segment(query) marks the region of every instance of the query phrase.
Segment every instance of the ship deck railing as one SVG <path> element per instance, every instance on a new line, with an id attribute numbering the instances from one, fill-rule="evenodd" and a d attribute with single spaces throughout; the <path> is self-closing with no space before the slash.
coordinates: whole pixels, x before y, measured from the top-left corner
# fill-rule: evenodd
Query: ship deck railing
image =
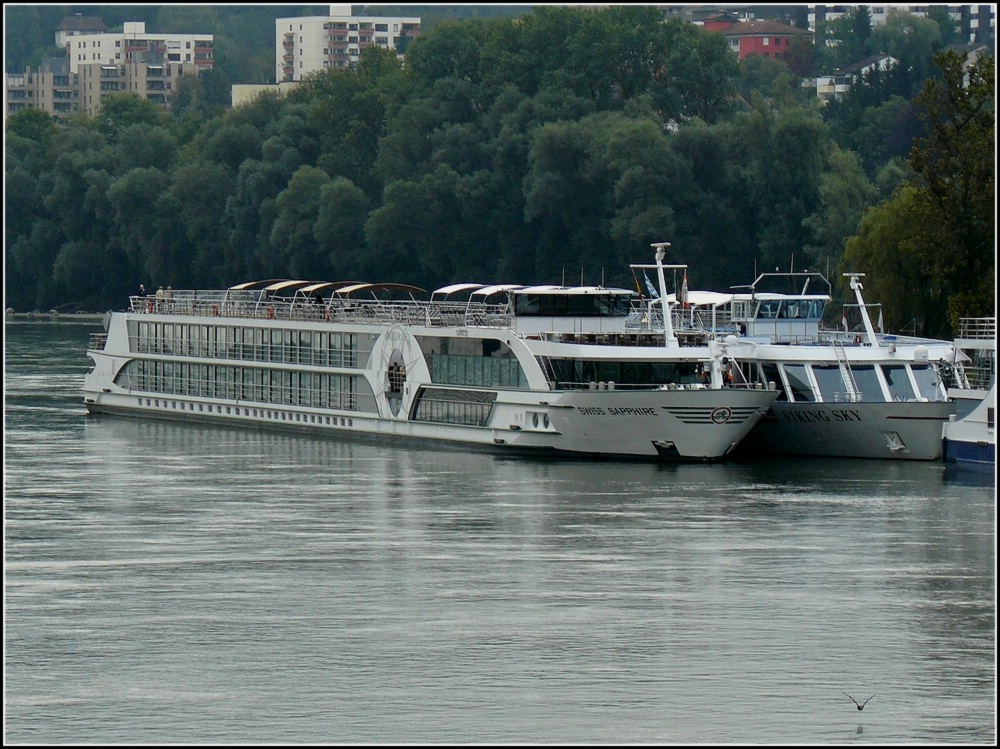
<path id="1" fill-rule="evenodd" d="M 961 318 L 958 333 L 955 339 L 965 339 L 979 341 L 996 340 L 996 317 L 978 317 L 976 318 Z"/>
<path id="2" fill-rule="evenodd" d="M 239 295 L 224 291 L 181 291 L 174 291 L 171 299 L 158 299 L 151 297 L 130 296 L 130 310 L 138 314 L 162 314 L 216 318 L 265 319 L 311 322 L 350 322 L 380 325 L 402 324 L 435 327 L 474 327 L 511 328 L 513 319 L 503 304 L 430 302 L 418 300 L 388 300 L 335 297 L 325 302 L 306 302 L 275 298 L 255 298 L 250 295 Z"/>

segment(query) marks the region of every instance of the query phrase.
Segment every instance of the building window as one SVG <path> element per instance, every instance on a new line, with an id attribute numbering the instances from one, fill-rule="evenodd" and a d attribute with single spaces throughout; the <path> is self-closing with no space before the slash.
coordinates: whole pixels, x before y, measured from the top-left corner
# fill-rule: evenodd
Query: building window
<path id="1" fill-rule="evenodd" d="M 766 37 L 762 40 L 763 47 L 764 46 L 769 46 L 770 43 L 770 39 Z"/>

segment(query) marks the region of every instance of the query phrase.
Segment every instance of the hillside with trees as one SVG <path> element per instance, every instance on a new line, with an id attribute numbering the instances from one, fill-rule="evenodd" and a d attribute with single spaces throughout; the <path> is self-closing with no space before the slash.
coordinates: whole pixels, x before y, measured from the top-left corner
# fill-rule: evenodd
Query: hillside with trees
<path id="1" fill-rule="evenodd" d="M 77 116 L 64 126 L 31 109 L 6 120 L 5 305 L 19 309 L 119 309 L 140 283 L 187 288 L 224 287 L 255 278 L 404 281 L 432 289 L 454 281 L 629 284 L 628 262 L 649 261 L 651 241 L 672 241 L 672 261 L 689 263 L 691 287 L 721 289 L 751 282 L 759 269 L 810 267 L 835 279 L 843 269 L 869 272 L 867 288 L 886 302 L 888 329 L 912 323 L 919 333 L 948 335 L 957 316 L 992 314 L 994 307 L 994 57 L 981 58 L 963 79 L 962 58 L 929 46 L 925 77 L 911 94 L 880 79 L 867 81 L 836 106 L 824 109 L 784 62 L 751 58 L 739 63 L 722 36 L 676 20 L 665 22 L 653 7 L 617 6 L 599 10 L 543 6 L 519 17 L 442 21 L 410 43 L 403 66 L 389 50 L 369 49 L 356 69 L 320 72 L 284 98 L 269 94 L 230 112 L 192 102 L 170 114 L 133 95 L 110 96 L 99 118 Z"/>

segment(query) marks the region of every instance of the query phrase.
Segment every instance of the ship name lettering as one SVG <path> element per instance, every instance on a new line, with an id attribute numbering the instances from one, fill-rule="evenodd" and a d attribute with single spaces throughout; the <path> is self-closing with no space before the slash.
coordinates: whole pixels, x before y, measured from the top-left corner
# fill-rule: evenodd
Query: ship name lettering
<path id="1" fill-rule="evenodd" d="M 787 411 L 783 413 L 786 421 L 801 423 L 832 422 L 853 422 L 862 420 L 859 411 L 854 409 L 833 409 L 828 412 L 819 410 L 809 410 Z"/>
<path id="2" fill-rule="evenodd" d="M 790 411 L 784 412 L 785 420 L 801 423 L 830 422 L 830 415 L 823 411 L 810 411 L 800 410 L 798 411 Z"/>
<path id="3" fill-rule="evenodd" d="M 576 407 L 581 415 L 594 416 L 657 416 L 656 408 L 651 407 L 610 407 L 606 408 L 598 407 Z"/>

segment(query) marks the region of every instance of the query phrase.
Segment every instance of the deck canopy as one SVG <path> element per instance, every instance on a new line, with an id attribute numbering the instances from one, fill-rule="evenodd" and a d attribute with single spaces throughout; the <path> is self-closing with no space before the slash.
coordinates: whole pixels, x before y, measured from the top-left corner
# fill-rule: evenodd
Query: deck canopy
<path id="1" fill-rule="evenodd" d="M 270 279 L 268 280 L 259 280 L 246 282 L 229 287 L 228 291 L 240 291 L 260 289 L 283 280 L 284 279 Z"/>
<path id="2" fill-rule="evenodd" d="M 312 282 L 300 280 L 285 280 L 271 284 L 264 288 L 264 291 L 273 294 L 278 294 L 283 292 L 294 291 L 310 284 Z"/>
<path id="3" fill-rule="evenodd" d="M 472 292 L 472 296 L 482 296 L 485 298 L 501 292 L 506 292 L 523 288 L 523 286 L 516 284 L 502 284 L 498 285 L 487 286 Z"/>
<path id="4" fill-rule="evenodd" d="M 432 301 L 440 297 L 442 299 L 452 294 L 467 291 L 480 289 L 484 287 L 484 284 L 474 283 L 456 283 L 434 290 L 431 295 Z"/>
<path id="5" fill-rule="evenodd" d="M 426 293 L 426 290 L 412 285 L 399 283 L 357 283 L 352 285 L 341 287 L 335 290 L 336 294 L 343 296 L 348 296 L 357 292 L 368 291 L 374 296 L 377 291 L 402 291 L 412 295 L 416 293 Z"/>
<path id="6" fill-rule="evenodd" d="M 320 282 L 318 283 L 313 283 L 298 290 L 298 293 L 308 296 L 312 295 L 319 291 L 322 291 L 328 288 L 335 286 L 337 282 Z"/>
<path id="7" fill-rule="evenodd" d="M 527 294 L 543 292 L 548 292 L 566 288 L 555 285 L 536 285 L 534 286 L 520 287 L 516 289 L 512 290 L 515 294 Z"/>
<path id="8" fill-rule="evenodd" d="M 343 282 L 345 281 L 333 282 L 326 282 L 312 282 L 296 291 L 292 301 L 302 303 L 303 301 L 311 303 L 318 303 L 324 301 L 323 296 L 323 292 L 330 290 L 335 291 L 339 288 L 359 283 L 355 281 Z"/>

